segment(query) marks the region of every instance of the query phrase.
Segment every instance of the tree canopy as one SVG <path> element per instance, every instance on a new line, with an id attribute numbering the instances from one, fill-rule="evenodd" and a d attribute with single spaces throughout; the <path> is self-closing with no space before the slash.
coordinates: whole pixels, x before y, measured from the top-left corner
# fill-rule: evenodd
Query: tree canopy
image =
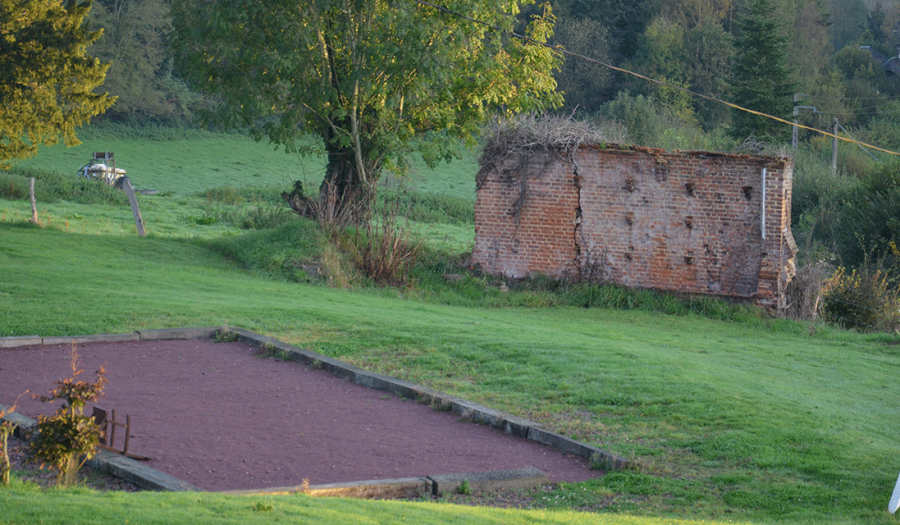
<path id="1" fill-rule="evenodd" d="M 181 80 L 171 74 L 172 64 L 166 41 L 167 37 L 171 32 L 171 20 L 168 0 L 95 0 L 89 19 L 90 26 L 103 28 L 102 36 L 92 45 L 91 54 L 111 64 L 102 88 L 117 96 L 116 104 L 107 111 L 104 118 L 143 123 L 149 122 L 176 123 L 190 122 L 192 108 L 199 100 L 199 96 L 190 92 Z"/>
<path id="2" fill-rule="evenodd" d="M 577 58 L 570 57 L 566 59 L 560 70 L 555 75 L 559 89 L 565 95 L 565 109 L 570 112 L 577 108 L 583 111 L 595 112 L 609 96 L 608 90 L 612 75 L 607 67 Z M 608 33 L 605 27 L 598 22 L 587 18 L 571 18 L 559 20 L 555 27 L 555 34 L 552 40 L 552 45 L 561 45 L 568 51 L 580 54 L 605 63 L 611 62 Z"/>
<path id="3" fill-rule="evenodd" d="M 562 103 L 552 73 L 561 60 L 544 46 L 509 37 L 520 8 L 517 1 L 465 0 L 442 2 L 443 7 L 467 18 L 412 0 L 312 0 L 305 2 L 278 0 L 173 0 L 174 38 L 172 42 L 179 73 L 203 92 L 224 102 L 211 117 L 215 123 L 231 127 L 248 127 L 257 138 L 266 138 L 290 152 L 311 153 L 305 134 L 320 137 L 327 155 L 326 176 L 340 191 L 362 189 L 376 180 L 385 168 L 405 167 L 408 153 L 417 149 L 429 164 L 453 157 L 460 137 L 472 143 L 482 123 L 497 111 L 508 113 L 542 110 Z M 528 24 L 528 36 L 544 43 L 552 35 L 552 16 L 548 9 Z"/>
<path id="4" fill-rule="evenodd" d="M 107 66 L 86 54 L 87 48 L 101 33 L 87 30 L 82 23 L 92 3 L 75 0 L 0 0 L 0 167 L 8 168 L 11 160 L 25 158 L 34 154 L 38 144 L 54 144 L 61 134 L 67 145 L 77 145 L 76 128 L 106 109 L 115 101 L 109 96 L 92 92 L 103 82 Z"/>

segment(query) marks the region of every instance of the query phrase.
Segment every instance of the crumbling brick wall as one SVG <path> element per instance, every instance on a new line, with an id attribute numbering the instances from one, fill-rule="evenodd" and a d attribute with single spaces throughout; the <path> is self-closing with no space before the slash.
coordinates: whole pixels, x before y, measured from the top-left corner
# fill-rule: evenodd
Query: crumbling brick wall
<path id="1" fill-rule="evenodd" d="M 776 311 L 785 307 L 785 288 L 793 276 L 795 247 L 790 228 L 792 168 L 791 159 L 702 152 L 670 152 L 648 148 L 622 148 L 614 146 L 582 146 L 573 153 L 551 149 L 526 152 L 480 174 L 476 205 L 476 240 L 472 261 L 487 273 L 515 279 L 541 273 L 555 278 L 604 280 L 635 287 L 746 298 Z"/>

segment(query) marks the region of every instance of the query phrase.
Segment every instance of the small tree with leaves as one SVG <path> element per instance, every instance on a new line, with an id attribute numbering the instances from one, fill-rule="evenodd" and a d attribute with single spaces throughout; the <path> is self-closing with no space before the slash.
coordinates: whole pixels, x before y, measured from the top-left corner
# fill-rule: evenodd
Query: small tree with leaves
<path id="1" fill-rule="evenodd" d="M 57 388 L 51 390 L 49 396 L 33 396 L 46 403 L 62 399 L 63 403 L 52 417 L 39 416 L 36 436 L 31 440 L 30 447 L 34 461 L 57 471 L 57 484 L 66 487 L 74 485 L 78 471 L 83 464 L 94 455 L 101 435 L 101 429 L 91 417 L 84 415 L 84 407 L 88 401 L 96 401 L 102 394 L 103 387 L 107 383 L 104 366 L 99 368 L 96 382 L 76 381 L 77 376 L 83 372 L 78 369 L 78 356 L 76 347 L 73 343 L 71 354 L 72 377 L 56 381 Z"/>

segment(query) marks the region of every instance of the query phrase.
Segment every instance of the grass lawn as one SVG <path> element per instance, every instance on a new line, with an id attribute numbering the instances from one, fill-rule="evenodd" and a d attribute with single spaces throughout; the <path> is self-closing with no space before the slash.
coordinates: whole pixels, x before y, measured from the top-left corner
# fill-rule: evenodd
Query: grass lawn
<path id="1" fill-rule="evenodd" d="M 779 320 L 718 321 L 697 316 L 566 306 L 509 306 L 547 303 L 535 292 L 512 292 L 507 301 L 489 280 L 470 279 L 456 286 L 474 288 L 470 304 L 432 299 L 425 278 L 409 289 L 337 288 L 299 282 L 257 268 L 251 271 L 234 256 L 224 257 L 222 243 L 290 251 L 308 240 L 309 230 L 298 221 L 271 231 L 249 232 L 222 224 L 202 225 L 190 219 L 203 211 L 204 201 L 196 192 L 221 185 L 211 157 L 204 175 L 191 179 L 198 189 L 142 199 L 151 236 L 136 237 L 128 208 L 62 202 L 40 206 L 53 220 L 49 227 L 26 226 L 28 203 L 0 200 L 0 335 L 72 335 L 154 328 L 229 324 L 249 329 L 522 416 L 635 461 L 637 468 L 589 482 L 562 486 L 539 501 L 545 510 L 523 513 L 429 503 L 322 501 L 300 497 L 253 499 L 208 495 L 108 495 L 22 488 L 0 492 L 0 509 L 19 509 L 28 500 L 41 509 L 83 507 L 39 517 L 47 523 L 72 523 L 76 517 L 120 511 L 124 508 L 151 509 L 137 523 L 181 522 L 181 505 L 223 520 L 331 521 L 330 511 L 349 517 L 347 523 L 415 522 L 666 523 L 673 519 L 779 523 L 898 523 L 885 509 L 900 467 L 897 443 L 900 355 L 897 336 L 865 335 Z M 472 159 L 420 175 L 419 191 L 436 193 L 442 179 L 464 186 L 475 177 Z M 203 147 L 161 142 L 183 161 Z M 427 223 L 440 231 L 464 238 L 469 225 Z M 0 522 L 31 523 L 27 515 L 0 513 Z M 464 249 L 464 242 L 453 244 L 452 254 Z M 0 391 L 0 403 L 15 394 Z"/>

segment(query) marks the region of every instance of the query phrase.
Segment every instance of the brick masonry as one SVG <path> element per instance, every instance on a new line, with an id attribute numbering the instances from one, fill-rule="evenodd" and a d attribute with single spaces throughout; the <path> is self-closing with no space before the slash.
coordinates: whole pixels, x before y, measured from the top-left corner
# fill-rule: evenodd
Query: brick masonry
<path id="1" fill-rule="evenodd" d="M 487 273 L 515 279 L 541 273 L 555 278 L 603 280 L 636 287 L 750 299 L 774 312 L 785 308 L 785 288 L 794 275 L 795 244 L 790 229 L 792 163 L 790 158 L 679 151 L 609 145 L 579 147 L 573 154 L 552 150 L 531 151 L 524 157 L 507 159 L 502 165 L 480 175 L 476 206 L 476 242 L 471 261 Z"/>

